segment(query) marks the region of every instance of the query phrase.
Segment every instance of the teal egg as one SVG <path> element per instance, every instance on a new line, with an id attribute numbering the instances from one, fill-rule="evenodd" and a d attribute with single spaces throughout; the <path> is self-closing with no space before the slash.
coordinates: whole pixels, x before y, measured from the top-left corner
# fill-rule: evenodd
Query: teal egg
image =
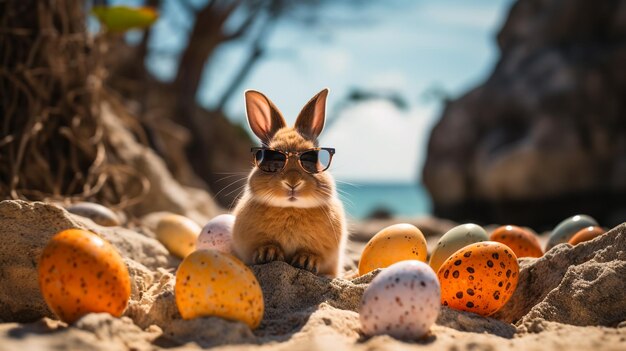
<path id="1" fill-rule="evenodd" d="M 546 252 L 558 244 L 567 242 L 580 230 L 590 226 L 598 226 L 597 221 L 592 217 L 585 215 L 575 215 L 560 222 L 553 230 L 549 238 L 546 248 Z"/>
<path id="2" fill-rule="evenodd" d="M 468 245 L 478 242 L 488 241 L 489 237 L 486 231 L 481 226 L 471 223 L 467 223 L 454 227 L 444 234 L 439 240 L 430 258 L 429 264 L 434 271 L 437 272 L 441 265 L 445 262 L 447 258 L 453 255 L 457 251 Z"/>
<path id="3" fill-rule="evenodd" d="M 80 202 L 71 205 L 65 209 L 69 212 L 90 219 L 97 224 L 103 226 L 120 226 L 122 222 L 118 215 L 108 208 L 96 203 L 84 202 Z"/>

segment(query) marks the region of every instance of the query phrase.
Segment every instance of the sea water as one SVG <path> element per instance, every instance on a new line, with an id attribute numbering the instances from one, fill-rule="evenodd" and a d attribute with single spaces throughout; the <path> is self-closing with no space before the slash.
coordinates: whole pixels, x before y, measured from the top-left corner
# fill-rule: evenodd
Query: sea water
<path id="1" fill-rule="evenodd" d="M 427 191 L 419 184 L 378 184 L 350 183 L 352 184 L 338 183 L 339 195 L 349 216 L 356 219 L 364 219 L 375 211 L 382 210 L 388 212 L 393 216 L 399 216 L 404 217 L 430 214 L 432 207 L 431 201 Z"/>

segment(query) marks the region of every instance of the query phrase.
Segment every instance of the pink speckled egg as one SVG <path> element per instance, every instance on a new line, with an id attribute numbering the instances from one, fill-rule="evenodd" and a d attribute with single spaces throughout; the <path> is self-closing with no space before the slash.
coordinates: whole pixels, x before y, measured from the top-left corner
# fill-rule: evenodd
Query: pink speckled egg
<path id="1" fill-rule="evenodd" d="M 415 260 L 408 260 L 395 263 L 386 268 L 374 278 L 363 294 L 360 310 L 360 319 L 363 332 L 367 335 L 374 335 L 387 334 L 400 339 L 416 339 L 425 335 L 436 320 L 440 310 L 441 288 L 436 274 L 428 264 Z"/>
<path id="2" fill-rule="evenodd" d="M 230 214 L 224 214 L 217 216 L 208 222 L 203 228 L 198 238 L 197 242 L 196 249 L 214 249 L 226 253 L 232 253 L 231 244 L 232 246 L 232 232 L 235 220 L 235 216 Z"/>

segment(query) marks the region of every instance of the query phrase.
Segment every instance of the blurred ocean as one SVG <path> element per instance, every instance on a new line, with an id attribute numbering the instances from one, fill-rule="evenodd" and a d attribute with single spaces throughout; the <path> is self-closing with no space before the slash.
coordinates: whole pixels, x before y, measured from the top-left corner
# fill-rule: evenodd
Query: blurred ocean
<path id="1" fill-rule="evenodd" d="M 352 218 L 359 219 L 363 219 L 375 211 L 380 210 L 386 210 L 394 216 L 413 216 L 427 214 L 431 213 L 431 201 L 427 192 L 421 185 L 415 184 L 358 184 L 350 185 L 338 182 L 338 189 L 346 211 Z"/>

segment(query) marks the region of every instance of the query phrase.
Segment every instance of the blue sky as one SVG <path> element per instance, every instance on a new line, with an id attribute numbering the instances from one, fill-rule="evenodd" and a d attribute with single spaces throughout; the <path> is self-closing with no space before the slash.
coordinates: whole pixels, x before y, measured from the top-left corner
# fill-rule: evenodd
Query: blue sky
<path id="1" fill-rule="evenodd" d="M 325 130 L 321 140 L 325 146 L 336 147 L 338 152 L 332 169 L 337 178 L 357 182 L 414 182 L 419 176 L 424 157 L 428 133 L 440 113 L 440 102 L 425 97 L 427 90 L 437 87 L 454 97 L 465 92 L 488 76 L 498 57 L 495 37 L 507 15 L 512 0 L 452 0 L 424 1 L 393 0 L 377 2 L 360 10 L 333 5 L 324 9 L 322 16 L 348 19 L 361 24 L 307 27 L 287 21 L 278 23 L 270 40 L 270 55 L 257 64 L 226 109 L 235 123 L 245 123 L 243 91 L 247 89 L 260 90 L 270 97 L 282 111 L 288 122 L 293 122 L 304 103 L 324 86 L 330 88 L 328 118 L 338 118 L 337 122 Z M 201 104 L 210 107 L 217 99 L 230 76 L 236 71 L 247 47 L 235 42 L 221 48 L 211 66 L 206 69 L 198 98 Z M 352 87 L 371 89 L 389 89 L 399 92 L 409 103 L 409 110 L 398 110 L 387 101 L 372 101 L 343 110 L 341 117 L 336 115 L 338 105 Z M 160 39 L 158 46 L 179 49 L 184 43 L 184 32 L 173 31 L 165 20 L 155 26 Z M 149 67 L 165 80 L 171 77 L 176 66 L 175 56 L 148 61 Z M 369 159 L 363 159 L 363 149 L 370 150 Z M 171 11 L 177 11 L 174 5 L 169 5 Z"/>

